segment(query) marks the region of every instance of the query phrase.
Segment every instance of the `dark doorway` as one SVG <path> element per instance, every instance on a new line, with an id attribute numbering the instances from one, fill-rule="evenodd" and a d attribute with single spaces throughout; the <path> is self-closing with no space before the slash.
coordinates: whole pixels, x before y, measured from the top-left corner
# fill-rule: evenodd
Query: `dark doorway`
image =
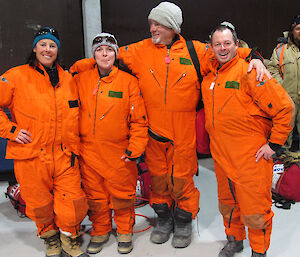
<path id="1" fill-rule="evenodd" d="M 1 17 L 0 28 L 0 74 L 12 67 L 25 63 L 27 56 L 31 50 L 32 41 L 35 33 L 39 28 L 46 26 L 53 26 L 58 30 L 62 47 L 60 53 L 61 60 L 66 66 L 70 66 L 74 61 L 84 56 L 83 39 L 82 13 L 81 0 L 54 0 L 50 1 L 32 0 L 10 0 L 0 2 Z"/>
<path id="2" fill-rule="evenodd" d="M 234 24 L 236 28 L 239 38 L 247 42 L 250 47 L 256 46 L 260 47 L 265 58 L 269 58 L 276 44 L 276 39 L 282 36 L 282 32 L 287 29 L 291 19 L 300 12 L 299 0 L 291 0 L 287 1 L 277 0 L 247 0 L 243 1 L 239 0 L 214 1 L 206 0 L 170 0 L 182 8 L 184 21 L 182 28 L 182 35 L 187 39 L 197 39 L 203 42 L 208 39 L 208 36 L 213 28 L 221 22 L 225 20 Z M 102 19 L 102 26 L 104 31 L 110 32 L 116 35 L 121 45 L 123 45 L 141 40 L 149 36 L 147 20 L 148 15 L 151 9 L 162 1 L 156 0 L 149 0 L 145 1 L 137 0 L 115 0 L 111 1 L 106 0 L 101 1 Z"/>

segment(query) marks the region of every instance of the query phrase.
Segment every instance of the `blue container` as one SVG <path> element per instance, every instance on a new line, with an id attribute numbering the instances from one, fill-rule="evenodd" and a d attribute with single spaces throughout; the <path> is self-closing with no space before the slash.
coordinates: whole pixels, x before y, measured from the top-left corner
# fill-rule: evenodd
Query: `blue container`
<path id="1" fill-rule="evenodd" d="M 6 160 L 5 157 L 7 142 L 7 140 L 2 138 L 0 138 L 0 172 L 9 171 L 13 171 L 14 168 L 13 164 L 13 160 Z M 8 109 L 4 108 L 5 113 L 7 114 L 10 119 L 10 114 Z"/>

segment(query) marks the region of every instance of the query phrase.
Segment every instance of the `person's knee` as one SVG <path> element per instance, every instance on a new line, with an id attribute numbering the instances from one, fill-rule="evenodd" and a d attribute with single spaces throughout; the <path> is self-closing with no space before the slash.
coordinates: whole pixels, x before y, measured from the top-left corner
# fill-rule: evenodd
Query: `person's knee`
<path id="1" fill-rule="evenodd" d="M 221 214 L 225 220 L 229 220 L 232 219 L 232 213 L 234 210 L 234 206 L 227 205 L 225 204 L 219 203 L 219 210 Z"/>
<path id="2" fill-rule="evenodd" d="M 255 229 L 264 229 L 266 226 L 266 222 L 263 214 L 257 214 L 253 215 L 243 215 L 242 218 L 244 225 L 250 228 Z"/>

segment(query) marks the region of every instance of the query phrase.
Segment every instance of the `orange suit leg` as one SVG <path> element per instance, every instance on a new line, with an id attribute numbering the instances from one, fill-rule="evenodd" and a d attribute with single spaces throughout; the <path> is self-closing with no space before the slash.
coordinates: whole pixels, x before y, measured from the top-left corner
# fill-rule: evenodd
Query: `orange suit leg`
<path id="1" fill-rule="evenodd" d="M 167 203 L 170 208 L 174 201 L 176 206 L 192 214 L 193 220 L 199 211 L 199 201 L 200 193 L 195 187 L 193 177 L 197 170 L 197 162 L 196 151 L 180 145 L 174 147 L 172 143 L 170 142 L 163 143 L 155 140 L 150 137 L 146 149 L 146 160 L 151 176 L 151 192 L 150 203 L 161 204 Z"/>
<path id="2" fill-rule="evenodd" d="M 273 164 L 272 160 L 266 160 L 262 158 L 256 164 L 258 171 L 262 175 L 260 179 L 255 187 L 251 185 L 245 183 L 241 180 L 241 184 L 236 185 L 237 196 L 240 205 L 242 221 L 248 228 L 248 235 L 251 247 L 255 252 L 262 253 L 266 252 L 269 248 L 272 229 L 272 219 L 274 215 L 271 209 L 272 203 L 271 192 L 273 169 L 272 170 Z M 249 182 L 250 181 L 252 174 L 248 178 Z"/>
<path id="3" fill-rule="evenodd" d="M 110 208 L 114 210 L 114 217 L 113 217 L 117 227 L 117 232 L 121 234 L 127 234 L 133 232 L 133 227 L 135 223 L 135 210 L 134 205 L 136 197 L 136 190 L 137 176 L 138 172 L 136 163 L 135 161 L 129 162 L 125 162 L 119 159 L 120 165 L 116 171 L 118 183 L 115 183 L 115 181 L 110 179 L 106 179 L 104 183 L 109 192 L 110 199 L 109 204 Z M 120 156 L 118 154 L 118 159 Z"/>
<path id="4" fill-rule="evenodd" d="M 80 163 L 82 178 L 82 184 L 88 200 L 89 209 L 88 214 L 89 218 L 92 223 L 93 229 L 91 233 L 92 236 L 97 235 L 104 235 L 111 231 L 112 227 L 112 213 L 109 207 L 109 196 L 108 191 L 105 187 L 103 177 L 95 170 L 89 166 L 83 161 L 81 159 Z"/>
<path id="5" fill-rule="evenodd" d="M 217 181 L 218 191 L 219 206 L 219 210 L 223 217 L 223 222 L 225 227 L 225 231 L 226 235 L 234 236 L 238 240 L 244 240 L 246 237 L 245 227 L 241 220 L 240 214 L 240 210 L 239 205 L 236 198 L 234 198 L 230 188 L 228 178 L 225 174 L 221 167 L 215 160 L 214 162 L 215 172 Z"/>
<path id="6" fill-rule="evenodd" d="M 272 225 L 273 212 L 271 210 L 271 194 L 272 172 L 272 163 L 263 159 L 262 159 L 254 166 L 263 174 L 265 174 L 261 180 L 257 181 L 256 187 L 248 185 L 247 182 L 251 180 L 244 176 L 237 184 L 229 180 L 220 167 L 215 161 L 215 168 L 218 184 L 219 206 L 220 211 L 223 216 L 226 234 L 235 236 L 237 240 L 245 239 L 245 231 L 244 227 L 248 226 L 248 234 L 251 248 L 256 252 L 261 253 L 265 253 L 269 248 Z"/>
<path id="7" fill-rule="evenodd" d="M 26 215 L 35 222 L 38 230 L 38 236 L 50 230 L 60 228 L 64 231 L 69 232 L 76 236 L 79 229 L 79 225 L 86 215 L 87 209 L 87 205 L 85 195 L 81 188 L 80 175 L 78 167 L 78 161 L 75 161 L 75 165 L 71 168 L 71 157 L 67 156 L 57 147 L 54 155 L 55 159 L 48 158 L 41 160 L 39 157 L 27 160 L 15 160 L 15 171 L 16 177 L 20 186 L 20 192 L 26 204 Z"/>
<path id="8" fill-rule="evenodd" d="M 167 203 L 170 208 L 174 201 L 170 193 L 169 187 L 170 181 L 169 183 L 170 178 L 169 171 L 172 166 L 173 148 L 170 142 L 163 143 L 155 140 L 150 137 L 147 145 L 145 153 L 145 161 L 148 167 L 151 177 L 151 184 L 150 201 L 151 207 L 154 203 L 157 204 L 162 204 Z"/>
<path id="9" fill-rule="evenodd" d="M 114 212 L 114 220 L 116 224 L 117 228 L 117 232 L 121 234 L 128 234 L 133 232 L 133 227 L 135 223 L 135 211 L 134 206 L 131 206 L 131 207 L 120 209 L 115 209 Z"/>
<path id="10" fill-rule="evenodd" d="M 135 216 L 134 207 L 137 176 L 137 169 L 136 162 L 125 162 L 119 158 L 123 155 L 121 153 L 114 152 L 107 149 L 106 153 L 109 157 L 104 160 L 100 157 L 93 162 L 85 161 L 82 157 L 81 162 L 82 183 L 88 199 L 89 207 L 88 215 L 93 224 L 94 231 L 93 229 L 92 235 L 103 235 L 109 232 L 112 227 L 112 209 L 114 212 L 114 220 L 117 226 L 117 231 L 123 234 L 127 234 L 132 232 L 135 221 Z M 102 151 L 104 147 L 102 144 Z"/>

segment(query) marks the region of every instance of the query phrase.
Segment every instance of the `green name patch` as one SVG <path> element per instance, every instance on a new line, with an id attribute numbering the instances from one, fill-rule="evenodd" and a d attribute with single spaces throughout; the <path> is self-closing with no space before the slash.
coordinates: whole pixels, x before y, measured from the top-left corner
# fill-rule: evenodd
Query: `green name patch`
<path id="1" fill-rule="evenodd" d="M 110 90 L 108 96 L 111 97 L 119 98 L 123 98 L 123 92 L 111 91 Z"/>
<path id="2" fill-rule="evenodd" d="M 241 84 L 235 81 L 227 81 L 225 85 L 225 88 L 228 88 L 239 89 L 239 85 Z"/>
<path id="3" fill-rule="evenodd" d="M 180 57 L 180 64 L 187 65 L 192 65 L 191 60 L 184 58 Z"/>

